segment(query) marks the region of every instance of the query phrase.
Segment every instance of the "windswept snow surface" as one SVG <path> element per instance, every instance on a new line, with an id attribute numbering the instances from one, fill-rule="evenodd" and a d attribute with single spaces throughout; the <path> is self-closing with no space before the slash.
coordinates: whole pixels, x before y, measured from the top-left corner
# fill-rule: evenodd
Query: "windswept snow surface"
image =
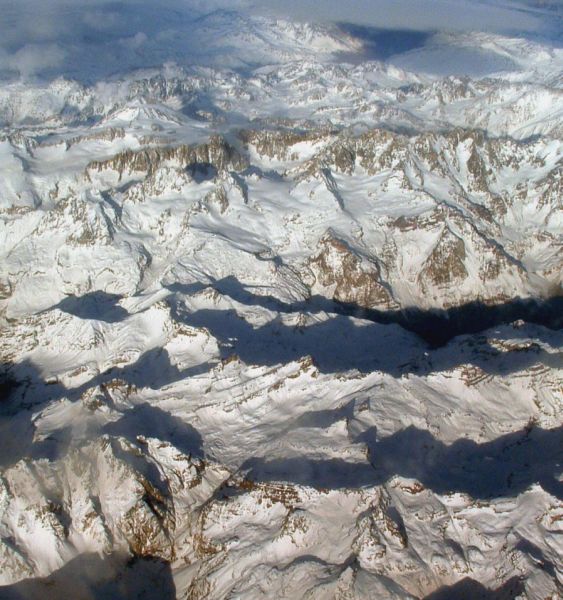
<path id="1" fill-rule="evenodd" d="M 209 60 L 146 68 L 86 82 L 61 76 L 51 81 L 12 80 L 0 86 L 0 355 L 0 598 L 186 598 L 190 599 L 325 598 L 558 598 L 563 585 L 562 277 L 563 120 L 562 55 L 557 47 L 494 34 L 435 34 L 427 44 L 384 62 L 366 59 L 364 40 L 330 27 L 218 12 L 204 17 L 199 33 Z M 445 54 L 452 60 L 442 74 L 427 66 Z M 222 53 L 232 61 L 220 67 L 215 58 Z"/>

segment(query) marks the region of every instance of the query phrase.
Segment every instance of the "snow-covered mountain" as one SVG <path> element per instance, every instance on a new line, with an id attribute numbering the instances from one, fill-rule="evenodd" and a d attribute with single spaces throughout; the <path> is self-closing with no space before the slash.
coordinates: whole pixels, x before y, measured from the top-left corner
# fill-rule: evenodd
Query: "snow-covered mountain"
<path id="1" fill-rule="evenodd" d="M 426 46 L 380 63 L 365 54 L 365 41 L 332 25 L 312 25 L 219 11 L 200 17 L 190 65 L 170 64 L 126 72 L 88 84 L 63 77 L 46 82 L 12 81 L 0 85 L 0 349 L 0 598 L 60 598 L 72 593 L 85 598 L 557 598 L 563 584 L 561 531 L 563 520 L 562 451 L 563 94 L 561 49 L 495 34 L 436 34 Z M 455 76 L 426 68 L 436 54 L 468 63 L 468 53 L 488 64 Z"/>

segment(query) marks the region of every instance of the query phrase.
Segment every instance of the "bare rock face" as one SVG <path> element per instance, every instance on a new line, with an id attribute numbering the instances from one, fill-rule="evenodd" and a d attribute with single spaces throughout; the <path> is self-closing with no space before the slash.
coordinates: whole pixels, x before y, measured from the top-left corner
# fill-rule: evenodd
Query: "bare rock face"
<path id="1" fill-rule="evenodd" d="M 479 226 L 465 213 L 447 206 L 440 205 L 417 218 L 401 217 L 391 222 L 388 236 L 393 242 L 385 257 L 390 273 L 388 278 L 392 286 L 401 285 L 401 279 L 414 287 L 416 296 L 425 299 L 429 306 L 451 307 L 478 300 L 488 303 L 502 303 L 510 297 L 509 287 L 514 286 L 522 290 L 529 289 L 529 275 L 523 263 L 513 254 L 514 248 L 504 246 L 488 234 L 486 222 L 479 222 Z"/>
<path id="2" fill-rule="evenodd" d="M 109 169 L 117 171 L 120 177 L 125 173 L 139 172 L 151 176 L 161 164 L 168 162 L 179 164 L 182 168 L 213 167 L 219 172 L 230 170 L 241 170 L 248 166 L 246 159 L 234 148 L 228 144 L 222 136 L 212 136 L 208 143 L 196 146 L 181 145 L 173 147 L 158 147 L 144 148 L 140 150 L 127 150 L 116 155 L 110 159 L 102 161 L 92 161 L 87 168 L 87 172 L 92 171 L 100 172 Z"/>
<path id="3" fill-rule="evenodd" d="M 245 146 L 254 148 L 258 155 L 270 158 L 284 161 L 293 160 L 298 160 L 299 154 L 294 148 L 299 144 L 315 143 L 323 138 L 325 134 L 323 131 L 314 130 L 302 133 L 291 131 L 243 130 L 239 135 Z"/>
<path id="4" fill-rule="evenodd" d="M 107 127 L 96 131 L 64 140 L 64 144 L 67 151 L 74 146 L 89 141 L 107 141 L 112 142 L 117 139 L 123 139 L 125 136 L 125 129 L 122 127 Z M 46 141 L 40 146 L 47 147 L 54 142 Z"/>
<path id="5" fill-rule="evenodd" d="M 407 140 L 403 136 L 379 129 L 374 129 L 363 134 L 355 140 L 355 147 L 359 164 L 370 174 L 374 174 L 393 167 L 401 170 L 404 163 L 407 157 Z"/>
<path id="6" fill-rule="evenodd" d="M 192 180 L 188 172 L 184 169 L 172 166 L 160 166 L 144 177 L 142 181 L 136 182 L 129 186 L 127 188 L 123 195 L 124 202 L 130 202 L 134 203 L 143 202 L 148 199 L 169 194 L 181 194 L 185 188 Z"/>
<path id="7" fill-rule="evenodd" d="M 229 206 L 229 202 L 228 195 L 225 189 L 222 185 L 219 185 L 206 195 L 205 200 L 206 205 L 215 205 L 222 215 L 226 211 Z"/>
<path id="8" fill-rule="evenodd" d="M 389 290 L 381 280 L 381 270 L 378 264 L 361 257 L 344 241 L 329 233 L 319 242 L 320 252 L 309 261 L 309 266 L 316 278 L 316 285 L 325 289 L 328 294 L 337 301 L 354 304 L 359 307 L 368 308 L 383 307 L 388 308 L 393 306 L 394 302 Z"/>
<path id="9" fill-rule="evenodd" d="M 2 584 L 12 583 L 32 574 L 42 576 L 47 575 L 53 567 L 60 566 L 85 548 L 102 552 L 113 552 L 127 549 L 135 556 L 151 556 L 171 560 L 173 556 L 171 536 L 174 529 L 174 502 L 162 481 L 152 481 L 143 471 L 148 472 L 146 459 L 137 447 L 124 440 L 105 438 L 83 449 L 72 451 L 68 457 L 56 462 L 44 460 L 36 463 L 21 461 L 4 473 L 2 494 L 3 502 L 0 517 L 1 527 L 11 536 L 12 542 L 1 541 L 0 550 L 11 568 L 2 573 Z M 44 543 L 33 550 L 29 563 L 19 555 L 19 547 L 38 534 L 43 535 Z M 24 507 L 24 511 L 16 522 L 12 521 L 10 515 Z"/>
<path id="10" fill-rule="evenodd" d="M 424 289 L 427 278 L 433 284 L 446 290 L 450 285 L 454 285 L 465 279 L 469 275 L 465 266 L 466 254 L 464 240 L 457 236 L 447 227 L 445 227 L 438 240 L 424 264 L 419 276 L 419 281 Z"/>

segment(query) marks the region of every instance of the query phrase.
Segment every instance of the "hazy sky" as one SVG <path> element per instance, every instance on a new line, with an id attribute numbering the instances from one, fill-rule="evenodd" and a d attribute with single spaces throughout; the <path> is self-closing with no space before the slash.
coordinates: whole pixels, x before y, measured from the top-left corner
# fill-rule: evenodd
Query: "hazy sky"
<path id="1" fill-rule="evenodd" d="M 95 78 L 136 67 L 160 65 L 168 61 L 189 62 L 189 58 L 205 51 L 205 43 L 190 43 L 198 26 L 198 18 L 218 7 L 255 14 L 268 14 L 315 21 L 343 21 L 385 28 L 411 29 L 419 31 L 451 30 L 475 30 L 536 36 L 562 24 L 544 7 L 539 10 L 537 0 L 120 0 L 0 0 L 0 78 L 67 75 L 73 77 L 88 76 Z M 541 0 L 542 5 L 551 2 L 553 7 L 562 6 L 562 0 Z"/>
<path id="2" fill-rule="evenodd" d="M 542 29 L 545 24 L 545 11 L 533 10 L 523 2 L 486 0 L 333 0 L 286 0 L 282 2 L 274 0 L 258 0 L 255 5 L 267 8 L 275 13 L 292 15 L 304 19 L 323 19 L 337 21 L 345 21 L 385 28 L 392 28 L 422 30 L 473 30 L 503 32 L 518 30 L 535 31 Z"/>

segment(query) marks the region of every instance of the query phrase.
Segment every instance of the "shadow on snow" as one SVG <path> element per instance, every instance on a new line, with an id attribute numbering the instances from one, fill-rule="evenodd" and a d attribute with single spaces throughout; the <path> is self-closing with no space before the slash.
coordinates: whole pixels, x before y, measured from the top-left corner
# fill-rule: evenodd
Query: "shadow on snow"
<path id="1" fill-rule="evenodd" d="M 370 463 L 351 463 L 340 459 L 314 460 L 305 457 L 278 459 L 251 458 L 239 468 L 251 480 L 261 482 L 280 481 L 326 489 L 357 488 L 384 484 L 395 475 L 416 480 L 436 493 L 443 494 L 459 492 L 478 498 L 514 497 L 536 483 L 555 497 L 563 500 L 563 483 L 558 480 L 563 468 L 563 427 L 547 430 L 531 426 L 519 431 L 502 436 L 492 441 L 480 444 L 470 440 L 461 439 L 448 446 L 427 431 L 410 427 L 377 441 L 375 429 L 369 429 L 356 437 L 355 442 L 367 444 Z"/>
<path id="2" fill-rule="evenodd" d="M 24 580 L 12 585 L 0 587 L 0 600 L 60 600 L 64 598 L 86 598 L 94 600 L 176 600 L 176 589 L 169 563 L 157 558 L 129 558 L 125 556 L 113 555 L 102 557 L 97 554 L 82 554 L 68 563 L 60 569 L 47 577 Z"/>

